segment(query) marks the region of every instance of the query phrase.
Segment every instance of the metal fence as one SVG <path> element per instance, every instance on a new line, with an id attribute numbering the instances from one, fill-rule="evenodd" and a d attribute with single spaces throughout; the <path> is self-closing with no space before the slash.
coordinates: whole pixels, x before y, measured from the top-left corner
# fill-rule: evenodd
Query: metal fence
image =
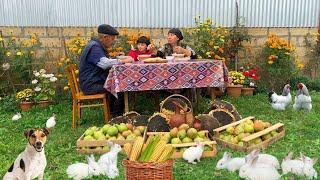
<path id="1" fill-rule="evenodd" d="M 159 28 L 180 27 L 191 27 L 195 25 L 194 18 L 199 15 L 204 18 L 211 18 L 217 23 L 229 27 L 234 25 L 236 20 L 236 1 L 239 5 L 239 15 L 242 19 L 247 27 L 316 27 L 319 22 L 320 0 L 0 0 L 0 26 L 96 26 L 102 23 L 107 23 L 117 27 Z"/>

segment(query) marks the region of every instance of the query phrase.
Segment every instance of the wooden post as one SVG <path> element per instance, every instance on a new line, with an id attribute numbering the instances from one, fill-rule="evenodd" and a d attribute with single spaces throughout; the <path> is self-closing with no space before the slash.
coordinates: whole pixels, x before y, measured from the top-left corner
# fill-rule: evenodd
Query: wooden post
<path id="1" fill-rule="evenodd" d="M 129 104 L 128 99 L 128 92 L 124 92 L 124 99 L 125 111 L 124 109 L 125 113 L 129 112 L 129 106 L 128 102 Z"/>

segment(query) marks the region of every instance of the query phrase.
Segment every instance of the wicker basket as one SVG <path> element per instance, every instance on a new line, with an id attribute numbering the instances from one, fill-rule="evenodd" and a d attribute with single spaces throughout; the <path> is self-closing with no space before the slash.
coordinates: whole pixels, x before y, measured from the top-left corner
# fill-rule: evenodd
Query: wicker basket
<path id="1" fill-rule="evenodd" d="M 169 160 L 164 162 L 142 163 L 135 161 L 123 160 L 122 163 L 125 169 L 125 179 L 128 180 L 169 180 L 173 179 L 173 160 Z"/>
<path id="2" fill-rule="evenodd" d="M 174 111 L 170 106 L 171 101 L 178 101 L 183 108 L 184 106 L 184 112 L 183 112 L 186 116 L 186 122 L 189 126 L 193 127 L 193 123 L 194 119 L 193 112 L 192 104 L 188 98 L 179 94 L 174 94 L 167 97 L 167 98 L 160 103 L 160 112 L 165 114 L 167 117 L 170 122 L 170 120 L 173 113 L 174 115 Z"/>
<path id="3" fill-rule="evenodd" d="M 236 120 L 233 114 L 231 114 L 228 110 L 224 109 L 222 109 L 218 108 L 218 109 L 213 110 L 209 112 L 209 115 L 212 116 L 218 120 L 220 124 L 221 125 L 223 126 L 231 123 L 236 121 Z"/>

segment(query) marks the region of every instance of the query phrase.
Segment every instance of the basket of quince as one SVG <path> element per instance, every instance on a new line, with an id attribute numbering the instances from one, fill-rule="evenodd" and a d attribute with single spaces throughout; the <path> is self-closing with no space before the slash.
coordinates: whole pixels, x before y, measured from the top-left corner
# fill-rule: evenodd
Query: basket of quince
<path id="1" fill-rule="evenodd" d="M 273 124 L 273 125 L 269 122 L 257 119 L 253 117 L 248 117 L 241 120 L 218 128 L 214 130 L 214 138 L 218 143 L 224 147 L 228 147 L 232 149 L 241 151 L 246 152 L 252 151 L 254 149 L 264 149 L 268 147 L 268 145 L 276 141 L 285 136 L 284 124 L 280 123 Z"/>

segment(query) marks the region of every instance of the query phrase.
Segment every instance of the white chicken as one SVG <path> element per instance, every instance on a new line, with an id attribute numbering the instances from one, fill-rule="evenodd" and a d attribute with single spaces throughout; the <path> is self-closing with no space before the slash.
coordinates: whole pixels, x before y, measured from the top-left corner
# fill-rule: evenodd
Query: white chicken
<path id="1" fill-rule="evenodd" d="M 54 114 L 47 120 L 46 125 L 46 127 L 50 129 L 51 128 L 53 128 L 56 124 L 55 118 L 55 114 Z"/>
<path id="2" fill-rule="evenodd" d="M 294 110 L 298 110 L 302 109 L 307 111 L 311 111 L 312 107 L 312 102 L 311 97 L 307 88 L 303 83 L 299 83 L 298 86 L 298 90 L 295 98 L 295 102 L 293 106 Z"/>
<path id="3" fill-rule="evenodd" d="M 292 102 L 292 97 L 290 92 L 290 88 L 291 88 L 289 84 L 286 84 L 283 89 L 282 95 L 278 95 L 273 91 L 270 92 L 268 96 L 269 96 L 269 102 L 270 102 L 273 109 L 281 111 L 286 109 L 285 108 Z"/>
<path id="4" fill-rule="evenodd" d="M 22 117 L 20 113 L 15 114 L 12 118 L 12 121 L 16 121 L 22 118 Z"/>

